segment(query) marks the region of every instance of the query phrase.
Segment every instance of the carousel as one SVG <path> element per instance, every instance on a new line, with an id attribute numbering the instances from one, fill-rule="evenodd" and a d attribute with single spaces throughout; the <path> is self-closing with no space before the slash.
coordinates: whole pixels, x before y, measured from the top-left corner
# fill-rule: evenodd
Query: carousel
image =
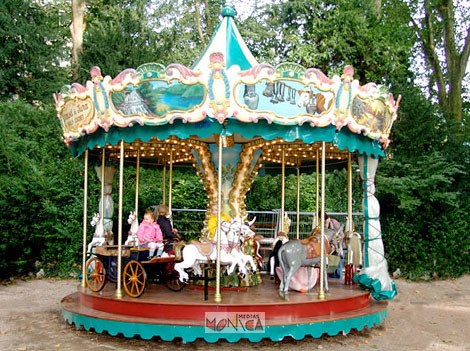
<path id="1" fill-rule="evenodd" d="M 67 322 L 100 333 L 147 339 L 157 337 L 167 341 L 178 339 L 188 342 L 201 338 L 211 343 L 221 339 L 235 342 L 243 338 L 256 342 L 266 338 L 277 341 L 289 336 L 298 339 L 349 332 L 381 324 L 387 316 L 387 301 L 396 295 L 396 288 L 388 273 L 380 227 L 380 207 L 375 195 L 374 179 L 378 162 L 385 154 L 399 102 L 382 86 L 371 83 L 362 86 L 354 77 L 354 67 L 345 65 L 342 76 L 329 77 L 317 68 L 307 69 L 295 63 L 270 64 L 257 62 L 247 47 L 235 24 L 236 10 L 227 3 L 222 10 L 222 19 L 204 52 L 193 65 L 147 63 L 135 69 L 126 69 L 113 78 L 103 75 L 98 66 L 92 67 L 87 84 L 72 83 L 54 95 L 64 140 L 72 155 L 84 158 L 84 182 L 82 278 L 76 292 L 62 298 L 62 315 Z M 311 237 L 299 241 L 299 233 L 285 233 L 289 241 L 282 245 L 278 256 L 280 263 L 279 284 L 260 274 L 255 255 L 243 250 L 244 243 L 257 241 L 244 199 L 263 164 L 279 163 L 283 180 L 286 165 L 300 166 L 309 162 L 316 164 L 318 225 Z M 179 163 L 191 163 L 202 182 L 208 198 L 207 214 L 198 241 L 174 244 L 175 250 L 160 257 L 149 257 L 149 251 L 136 241 L 138 221 L 144 216 L 138 207 L 140 162 L 144 159 L 158 160 L 169 172 L 167 203 L 171 217 L 172 166 Z M 339 251 L 345 264 L 340 279 L 330 279 L 326 271 L 334 259 L 328 259 L 330 245 L 338 234 L 325 227 L 325 166 L 332 160 L 344 160 L 348 169 L 348 215 Z M 352 218 L 352 165 L 356 160 L 363 185 L 363 234 L 356 234 Z M 131 227 L 129 233 L 122 233 L 126 218 L 123 212 L 124 168 L 130 161 L 136 169 L 134 209 L 127 220 Z M 95 170 L 101 185 L 99 212 L 92 216 L 87 211 L 90 157 L 101 160 Z M 114 212 L 112 183 L 117 172 L 118 186 L 113 193 L 119 199 Z M 281 223 L 284 217 L 284 185 L 281 196 Z M 347 242 L 358 238 L 360 243 L 359 250 Z M 209 221 L 215 215 L 215 229 L 211 231 Z M 112 233 L 113 221 L 117 221 L 117 233 Z M 94 234 L 88 229 L 93 216 Z M 109 160 L 117 163 L 118 167 L 110 166 Z"/>

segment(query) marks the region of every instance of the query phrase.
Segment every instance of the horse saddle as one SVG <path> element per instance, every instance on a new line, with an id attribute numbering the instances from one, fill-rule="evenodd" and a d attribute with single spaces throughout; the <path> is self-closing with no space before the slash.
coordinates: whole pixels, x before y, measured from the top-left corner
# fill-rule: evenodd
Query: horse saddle
<path id="1" fill-rule="evenodd" d="M 215 246 L 209 241 L 204 241 L 192 240 L 191 243 L 192 244 L 196 247 L 201 254 L 205 256 L 209 256 L 211 255 L 213 251 Z"/>
<path id="2" fill-rule="evenodd" d="M 315 258 L 320 256 L 321 248 L 321 243 L 318 236 L 313 235 L 301 240 L 300 239 L 301 245 L 302 244 L 306 246 L 306 259 L 310 259 Z"/>

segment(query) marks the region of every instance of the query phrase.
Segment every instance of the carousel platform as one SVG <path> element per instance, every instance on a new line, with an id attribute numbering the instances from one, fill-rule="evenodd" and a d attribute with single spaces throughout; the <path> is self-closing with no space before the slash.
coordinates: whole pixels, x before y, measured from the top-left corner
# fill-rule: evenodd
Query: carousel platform
<path id="1" fill-rule="evenodd" d="M 187 342 L 192 342 L 199 338 L 211 343 L 223 339 L 232 343 L 244 338 L 256 342 L 266 338 L 277 341 L 289 336 L 298 340 L 308 337 L 318 338 L 325 334 L 332 336 L 381 324 L 387 315 L 387 302 L 373 300 L 368 292 L 361 290 L 356 285 L 348 286 L 336 279 L 330 279 L 330 291 L 324 300 L 319 300 L 317 287 L 310 293 L 290 292 L 288 301 L 279 297 L 276 285 L 267 276 L 261 285 L 244 289 L 222 289 L 222 302 L 218 303 L 214 302 L 214 291 L 209 289 L 209 298 L 204 301 L 204 293 L 199 289 L 186 288 L 179 292 L 172 292 L 162 285 L 149 285 L 143 295 L 138 299 L 125 296 L 119 299 L 115 297 L 115 284 L 108 284 L 100 293 L 94 293 L 79 286 L 76 292 L 64 297 L 61 302 L 63 318 L 69 323 L 81 328 L 99 333 L 105 332 L 113 336 L 122 335 L 128 338 L 139 337 L 143 339 L 159 338 L 166 341 L 177 339 Z"/>

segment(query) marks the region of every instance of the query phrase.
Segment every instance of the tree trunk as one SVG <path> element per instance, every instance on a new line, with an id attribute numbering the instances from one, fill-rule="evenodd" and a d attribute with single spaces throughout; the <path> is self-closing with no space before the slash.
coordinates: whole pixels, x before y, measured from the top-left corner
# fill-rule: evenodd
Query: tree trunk
<path id="1" fill-rule="evenodd" d="M 72 22 L 70 26 L 71 35 L 72 41 L 72 64 L 73 80 L 76 81 L 79 79 L 79 55 L 82 51 L 83 40 L 83 36 L 85 25 L 84 20 L 84 16 L 86 5 L 86 0 L 72 0 Z"/>
<path id="2" fill-rule="evenodd" d="M 200 1 L 196 0 L 195 3 L 195 11 L 197 26 L 199 37 L 204 47 L 205 45 L 206 47 L 206 43 L 202 29 L 202 26 L 200 12 L 200 8 L 201 6 Z"/>
<path id="3" fill-rule="evenodd" d="M 442 0 L 435 8 L 430 0 L 426 0 L 424 4 L 424 16 L 420 24 L 417 23 L 412 19 L 416 31 L 422 43 L 426 59 L 432 70 L 430 85 L 431 94 L 435 82 L 437 87 L 437 95 L 439 103 L 444 113 L 449 120 L 460 122 L 462 119 L 462 84 L 468 62 L 470 50 L 470 28 L 467 28 L 465 40 L 461 51 L 458 50 L 456 43 L 456 34 L 454 29 L 456 25 L 466 25 L 464 22 L 458 24 L 455 21 L 453 0 Z M 435 34 L 440 21 L 441 22 L 443 35 L 442 42 Z M 444 54 L 445 61 L 441 63 L 440 58 Z M 443 54 L 440 50 L 442 46 L 444 50 Z M 437 11 L 439 16 L 435 16 Z"/>
<path id="4" fill-rule="evenodd" d="M 467 36 L 461 53 L 458 52 L 456 44 L 456 37 L 454 27 L 456 25 L 455 21 L 453 1 L 451 0 L 443 0 L 438 6 L 438 12 L 443 20 L 444 28 L 443 34 L 444 36 L 445 54 L 448 70 L 448 87 L 447 110 L 448 117 L 456 121 L 462 121 L 462 83 L 465 75 L 466 67 L 468 62 L 469 46 L 469 38 L 470 28 L 467 29 Z"/>

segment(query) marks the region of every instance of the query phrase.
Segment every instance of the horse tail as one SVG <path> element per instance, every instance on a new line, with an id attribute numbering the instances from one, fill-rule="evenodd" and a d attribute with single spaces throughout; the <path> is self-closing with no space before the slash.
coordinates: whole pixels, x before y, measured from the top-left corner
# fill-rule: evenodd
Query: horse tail
<path id="1" fill-rule="evenodd" d="M 182 251 L 185 245 L 186 245 L 184 241 L 179 241 L 177 242 L 176 242 L 173 248 L 175 255 L 175 261 L 180 261 L 182 258 Z"/>
<path id="2" fill-rule="evenodd" d="M 348 254 L 349 258 L 352 252 L 352 262 L 354 266 L 359 267 L 362 263 L 361 238 L 359 233 L 353 232 L 348 235 Z"/>
<path id="3" fill-rule="evenodd" d="M 282 240 L 278 240 L 275 245 L 273 249 L 274 263 L 274 269 L 281 264 L 278 262 L 280 262 L 278 254 L 283 244 Z"/>

